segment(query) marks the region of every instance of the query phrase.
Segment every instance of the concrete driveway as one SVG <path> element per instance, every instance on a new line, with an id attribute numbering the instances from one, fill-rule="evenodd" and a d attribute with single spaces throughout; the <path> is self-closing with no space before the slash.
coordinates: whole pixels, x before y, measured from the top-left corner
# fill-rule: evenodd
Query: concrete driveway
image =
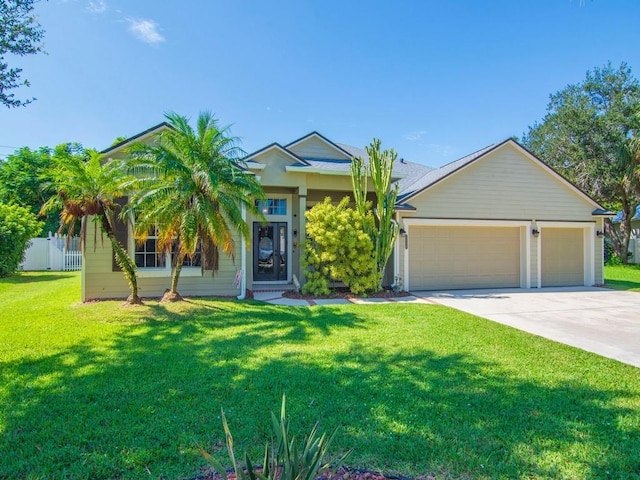
<path id="1" fill-rule="evenodd" d="M 559 342 L 576 347 L 635 366 L 640 368 L 640 293 L 610 290 L 602 288 L 576 287 L 562 288 L 478 290 L 426 291 L 411 292 L 417 296 L 431 302 L 448 306 Z"/>

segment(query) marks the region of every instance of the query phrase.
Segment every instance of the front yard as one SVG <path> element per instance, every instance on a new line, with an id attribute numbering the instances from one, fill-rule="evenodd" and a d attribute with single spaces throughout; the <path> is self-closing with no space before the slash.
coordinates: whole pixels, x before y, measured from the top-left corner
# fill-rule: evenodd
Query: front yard
<path id="1" fill-rule="evenodd" d="M 195 444 L 216 452 L 225 465 L 229 463 L 224 453 L 220 409 L 224 408 L 240 451 L 247 447 L 258 459 L 269 428 L 269 411 L 278 409 L 284 391 L 294 433 L 306 434 L 318 418 L 324 431 L 340 427 L 333 449 L 336 455 L 353 447 L 349 465 L 414 476 L 430 473 L 440 478 L 638 478 L 640 471 L 640 374 L 635 368 L 443 307 L 403 304 L 293 308 L 246 302 L 203 300 L 167 305 L 149 301 L 146 307 L 123 308 L 120 301 L 79 304 L 79 275 L 74 273 L 30 273 L 0 281 L 0 478 L 194 478 L 204 465 Z"/>

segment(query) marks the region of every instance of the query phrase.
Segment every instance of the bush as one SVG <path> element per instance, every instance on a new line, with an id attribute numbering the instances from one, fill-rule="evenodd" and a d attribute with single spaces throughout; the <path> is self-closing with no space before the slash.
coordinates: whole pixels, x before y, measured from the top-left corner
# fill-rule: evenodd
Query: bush
<path id="1" fill-rule="evenodd" d="M 5 277 L 16 272 L 20 263 L 24 260 L 24 255 L 30 239 L 37 236 L 40 232 L 42 228 L 42 223 L 37 220 L 35 216 L 28 208 L 0 203 L 0 277 Z"/>
<path id="2" fill-rule="evenodd" d="M 307 280 L 302 292 L 318 295 L 328 294 L 330 282 L 342 282 L 353 294 L 361 294 L 378 289 L 378 280 L 373 245 L 369 236 L 366 232 L 365 224 L 374 222 L 372 215 L 364 216 L 348 206 L 349 198 L 345 197 L 338 205 L 333 205 L 330 198 L 326 198 L 323 203 L 318 204 L 305 214 L 307 219 L 306 232 L 308 238 L 304 246 L 304 263 L 307 267 Z"/>

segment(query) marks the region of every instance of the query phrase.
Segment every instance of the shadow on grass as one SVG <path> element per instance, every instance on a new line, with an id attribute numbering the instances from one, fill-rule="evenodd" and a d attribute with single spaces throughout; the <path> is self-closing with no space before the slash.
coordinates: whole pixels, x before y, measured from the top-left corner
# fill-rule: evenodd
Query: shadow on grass
<path id="1" fill-rule="evenodd" d="M 248 446 L 257 459 L 268 434 L 268 412 L 279 407 L 281 395 L 286 391 L 293 430 L 303 435 L 318 418 L 324 431 L 342 427 L 334 445 L 335 452 L 354 448 L 350 464 L 372 468 L 488 478 L 549 477 L 604 478 L 610 471 L 616 479 L 640 476 L 640 436 L 627 419 L 638 412 L 622 405 L 640 401 L 639 393 L 622 381 L 616 388 L 602 389 L 578 382 L 533 382 L 469 353 L 438 355 L 427 346 L 406 350 L 373 346 L 367 339 L 378 321 L 366 315 L 367 309 L 295 308 L 249 303 L 222 302 L 176 313 L 161 304 L 150 307 L 151 313 L 143 323 L 131 325 L 102 344 L 84 343 L 50 356 L 0 364 L 0 379 L 8 394 L 0 400 L 6 408 L 0 415 L 0 478 L 29 476 L 83 478 L 182 478 L 195 476 L 202 461 L 194 447 L 196 441 L 212 450 L 221 450 L 220 408 L 224 408 L 240 452 Z"/>
<path id="2" fill-rule="evenodd" d="M 613 280 L 607 279 L 605 283 L 605 287 L 618 290 L 631 290 L 640 291 L 640 282 L 636 281 L 622 280 Z"/>
<path id="3" fill-rule="evenodd" d="M 79 272 L 59 272 L 57 271 L 53 272 L 35 271 L 22 272 L 6 277 L 0 277 L 0 283 L 13 284 L 24 284 L 46 282 L 50 282 L 62 279 L 68 279 L 79 275 Z"/>

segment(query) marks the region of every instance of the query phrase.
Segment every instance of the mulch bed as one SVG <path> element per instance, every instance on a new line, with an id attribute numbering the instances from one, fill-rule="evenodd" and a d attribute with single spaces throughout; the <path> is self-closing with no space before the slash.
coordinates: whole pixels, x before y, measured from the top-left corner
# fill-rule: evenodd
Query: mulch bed
<path id="1" fill-rule="evenodd" d="M 320 476 L 317 480 L 411 480 L 411 477 L 407 477 L 399 475 L 386 475 L 379 472 L 375 472 L 343 466 L 336 471 L 327 471 Z M 222 480 L 222 476 L 212 471 L 197 477 L 192 480 Z M 435 477 L 429 475 L 417 477 L 416 480 L 435 480 Z M 227 478 L 231 480 L 236 478 L 235 472 L 227 472 Z M 262 471 L 258 467 L 256 471 Z"/>
<path id="2" fill-rule="evenodd" d="M 295 299 L 313 300 L 316 299 L 333 299 L 342 298 L 346 299 L 355 298 L 397 298 L 410 296 L 409 292 L 403 291 L 397 292 L 390 289 L 384 289 L 379 292 L 372 293 L 368 295 L 354 295 L 345 287 L 339 287 L 332 289 L 332 294 L 319 296 L 306 294 L 292 290 L 286 291 L 283 293 L 283 297 Z"/>

